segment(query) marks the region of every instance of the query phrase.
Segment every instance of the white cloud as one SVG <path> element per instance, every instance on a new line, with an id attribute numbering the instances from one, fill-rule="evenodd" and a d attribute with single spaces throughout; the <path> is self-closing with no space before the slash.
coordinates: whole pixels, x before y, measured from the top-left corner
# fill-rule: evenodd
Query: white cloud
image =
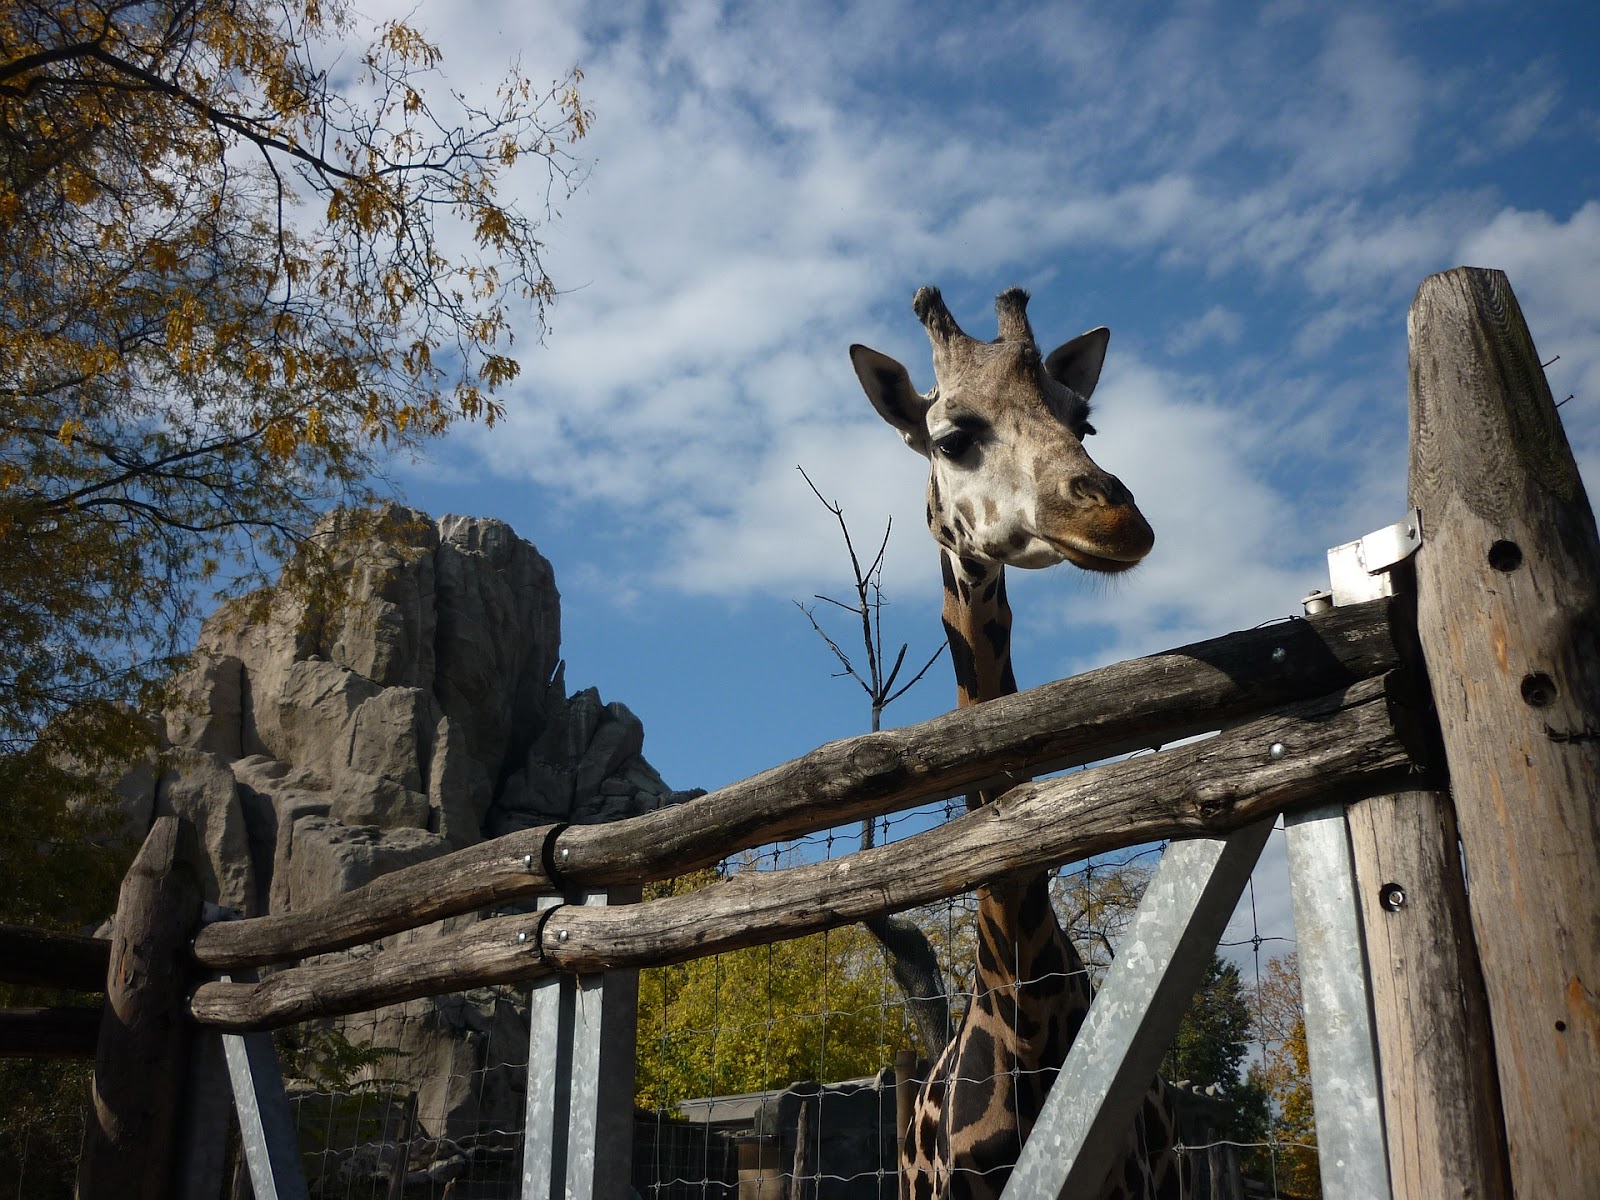
<path id="1" fill-rule="evenodd" d="M 1347 410 L 1322 407 L 1332 395 L 1368 404 L 1341 348 L 1376 331 L 1397 346 L 1409 291 L 1460 246 L 1542 281 L 1527 296 L 1541 346 L 1579 368 L 1566 389 L 1595 395 L 1593 204 L 1564 224 L 1460 186 L 1394 187 L 1416 159 L 1423 121 L 1438 115 L 1445 87 L 1371 8 L 1330 16 L 1309 7 L 1257 22 L 1171 17 L 1147 24 L 1090 5 L 1003 8 L 979 20 L 942 12 L 931 38 L 923 10 L 861 2 L 828 10 L 704 3 L 582 11 L 486 4 L 436 30 L 454 62 L 494 62 L 510 43 L 528 43 L 535 78 L 581 61 L 597 116 L 590 183 L 550 232 L 548 264 L 563 287 L 548 346 L 529 355 L 513 409 L 495 432 L 465 431 L 455 446 L 505 478 L 533 481 L 563 502 L 651 534 L 635 581 L 698 593 L 783 592 L 826 573 L 838 558 L 831 528 L 792 468 L 839 469 L 834 491 L 863 523 L 891 510 L 925 580 L 919 462 L 869 419 L 843 352 L 855 340 L 901 356 L 926 387 L 926 350 L 906 308 L 916 283 L 992 292 L 1015 279 L 1035 287 L 1040 305 L 1070 295 L 1081 328 L 1118 274 L 1135 273 L 1170 304 L 1143 336 L 1175 355 L 1206 347 L 1205 373 L 1171 377 L 1133 360 L 1109 373 L 1094 453 L 1133 485 L 1158 529 L 1158 553 L 1116 592 L 1126 646 L 1181 626 L 1233 626 L 1241 613 L 1283 610 L 1305 587 L 1307 524 L 1360 505 L 1340 495 L 1317 507 L 1294 495 L 1295 461 L 1358 475 L 1369 469 Z M 1542 108 L 1531 104 L 1506 131 L 1536 129 Z M 1191 280 L 1235 284 L 1225 303 Z M 1277 345 L 1251 345 L 1273 322 L 1285 327 Z"/>

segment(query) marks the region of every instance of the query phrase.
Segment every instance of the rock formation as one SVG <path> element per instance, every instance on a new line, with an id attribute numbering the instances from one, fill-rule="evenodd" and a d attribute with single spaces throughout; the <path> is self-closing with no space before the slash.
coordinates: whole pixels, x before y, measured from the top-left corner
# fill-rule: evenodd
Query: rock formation
<path id="1" fill-rule="evenodd" d="M 597 822 L 637 814 L 677 798 L 642 756 L 643 726 L 624 705 L 604 702 L 593 688 L 567 696 L 560 653 L 559 600 L 550 563 L 501 521 L 448 516 L 437 521 L 397 506 L 351 530 L 336 518 L 320 529 L 349 588 L 348 602 L 319 610 L 287 589 L 227 605 L 203 625 L 194 661 L 167 716 L 163 774 L 122 784 L 136 825 L 171 811 L 194 821 L 206 850 L 208 897 L 250 915 L 304 908 L 360 885 L 380 874 L 512 830 L 556 821 Z M 407 1052 L 383 1073 L 408 1077 L 422 1092 L 418 1109 L 431 1137 L 459 1137 L 490 1123 L 517 1128 L 520 1084 L 509 1067 L 487 1080 L 476 1050 L 493 1027 L 497 1053 L 515 1058 L 515 1019 L 502 994 L 411 1003 L 403 1013 L 349 1019 L 345 1028 Z M 408 941 L 479 918 L 471 914 L 404 936 Z"/>

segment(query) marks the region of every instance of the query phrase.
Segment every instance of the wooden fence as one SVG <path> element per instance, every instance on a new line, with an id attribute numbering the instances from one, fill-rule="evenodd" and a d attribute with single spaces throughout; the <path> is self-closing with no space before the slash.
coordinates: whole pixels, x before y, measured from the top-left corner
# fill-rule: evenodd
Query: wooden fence
<path id="1" fill-rule="evenodd" d="M 1463 268 L 1425 280 L 1411 309 L 1411 498 L 1423 521 L 1413 583 L 1399 595 L 1128 661 L 904 729 L 847 739 L 681 806 L 601 827 L 559 825 L 523 831 L 391 873 L 319 909 L 203 926 L 177 821 L 158 822 L 122 889 L 96 1060 L 95 1110 L 81 1168 L 80 1196 L 124 1195 L 128 1179 L 154 1180 L 144 1194 L 165 1195 L 191 1029 L 257 1030 L 476 986 L 677 961 L 838 926 L 960 893 L 986 881 L 1148 841 L 1219 835 L 1307 805 L 1346 804 L 1371 981 L 1390 1183 L 1394 1196 L 1587 1197 L 1600 1193 L 1600 539 L 1530 337 L 1503 274 Z M 998 802 L 911 838 L 835 860 L 734 877 L 697 893 L 615 908 L 558 904 L 527 915 L 491 918 L 420 948 L 390 947 L 356 962 L 287 966 L 260 983 L 211 981 L 206 975 L 302 959 L 512 899 L 665 879 L 749 848 L 972 790 L 1013 785 Z M 1035 783 L 1017 780 L 1221 728 L 1217 737 Z M 0 1023 L 8 1048 L 45 1026 L 46 1014 L 7 1014 Z M 72 979 L 80 986 L 101 965 L 101 949 L 76 946 Z"/>

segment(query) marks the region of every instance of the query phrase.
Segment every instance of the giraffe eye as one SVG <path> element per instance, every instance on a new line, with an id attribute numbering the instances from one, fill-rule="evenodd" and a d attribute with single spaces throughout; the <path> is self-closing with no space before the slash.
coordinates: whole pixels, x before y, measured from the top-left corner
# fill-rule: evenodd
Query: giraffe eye
<path id="1" fill-rule="evenodd" d="M 957 429 L 937 439 L 934 444 L 939 453 L 948 459 L 955 460 L 961 458 L 972 446 L 974 439 L 972 432 L 962 429 Z"/>

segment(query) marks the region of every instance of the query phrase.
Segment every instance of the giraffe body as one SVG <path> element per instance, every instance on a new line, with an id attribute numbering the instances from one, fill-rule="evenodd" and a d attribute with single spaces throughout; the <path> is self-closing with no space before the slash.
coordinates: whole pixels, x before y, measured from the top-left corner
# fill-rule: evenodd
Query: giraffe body
<path id="1" fill-rule="evenodd" d="M 979 343 L 959 330 L 936 289 L 922 288 L 912 304 L 932 343 L 936 384 L 927 394 L 916 392 L 903 365 L 862 345 L 850 348 L 857 375 L 874 407 L 929 464 L 927 519 L 942 555 L 945 627 L 962 707 L 1017 691 L 1010 656 L 1011 613 L 1005 590 L 1005 566 L 1042 567 L 1068 561 L 1084 569 L 1108 573 L 1129 569 L 1148 553 L 1154 537 L 1127 488 L 1096 465 L 1083 448 L 1090 405 L 1109 334 L 1101 327 L 1041 356 L 1025 314 L 1027 294 L 1014 288 L 996 298 L 1000 338 Z M 1055 918 L 1044 873 L 1019 880 L 995 881 L 978 891 L 978 950 L 973 997 L 960 1027 L 921 1085 L 901 1154 L 901 1171 L 911 1200 L 998 1198 L 1093 998 L 1084 964 Z M 1184 1185 L 1164 1085 L 1157 1079 L 1146 1099 L 1121 1162 L 1096 1195 L 1103 1198 L 1180 1196 Z M 981 795 L 967 798 L 973 808 L 990 800 Z"/>

